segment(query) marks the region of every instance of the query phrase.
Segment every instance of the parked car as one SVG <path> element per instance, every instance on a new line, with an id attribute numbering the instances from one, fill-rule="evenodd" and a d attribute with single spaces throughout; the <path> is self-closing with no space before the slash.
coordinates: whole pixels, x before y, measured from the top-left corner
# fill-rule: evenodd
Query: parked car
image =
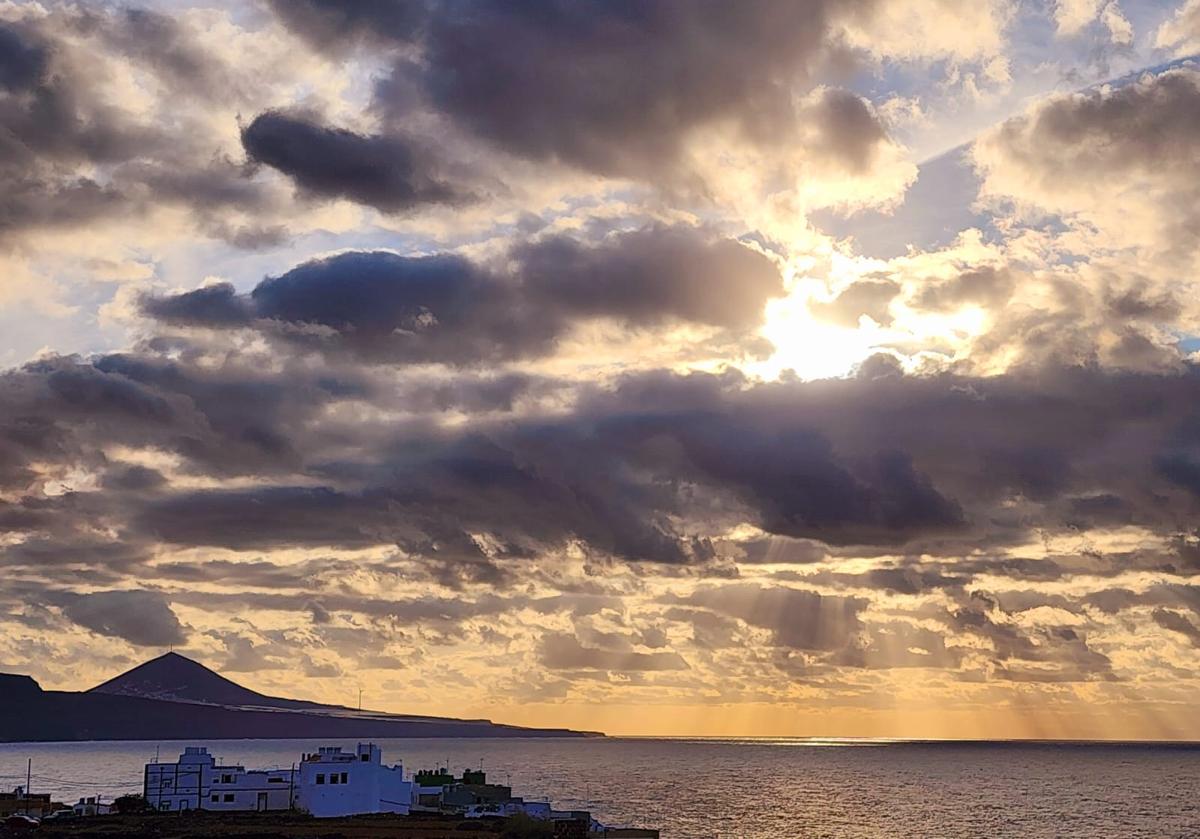
<path id="1" fill-rule="evenodd" d="M 37 830 L 40 825 L 39 819 L 23 814 L 13 814 L 6 818 L 3 824 L 7 830 L 12 832 L 31 831 Z"/>
<path id="2" fill-rule="evenodd" d="M 71 820 L 79 818 L 73 809 L 67 808 L 63 808 L 55 811 L 44 817 L 43 821 L 48 822 L 57 822 Z"/>

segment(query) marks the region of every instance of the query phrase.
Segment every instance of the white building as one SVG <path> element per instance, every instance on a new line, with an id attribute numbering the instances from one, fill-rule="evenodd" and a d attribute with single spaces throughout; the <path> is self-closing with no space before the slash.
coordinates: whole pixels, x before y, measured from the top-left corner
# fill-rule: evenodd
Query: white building
<path id="1" fill-rule="evenodd" d="M 96 796 L 86 797 L 82 797 L 71 808 L 75 815 L 81 817 L 88 816 L 107 815 L 113 811 L 113 804 L 102 802 Z"/>
<path id="2" fill-rule="evenodd" d="M 201 809 L 227 811 L 264 810 L 286 810 L 291 807 L 295 791 L 296 772 L 290 769 L 248 771 L 241 765 L 219 765 L 205 747 L 188 746 L 177 763 L 152 763 L 145 765 L 144 796 L 151 807 L 161 810 Z"/>
<path id="3" fill-rule="evenodd" d="M 322 747 L 315 753 L 304 755 L 297 771 L 295 804 L 297 808 L 305 810 L 317 817 L 326 817 L 383 812 L 407 814 L 413 802 L 414 788 L 412 782 L 404 780 L 402 764 L 383 765 L 381 751 L 377 745 L 359 743 L 354 753 L 344 751 L 339 747 Z"/>

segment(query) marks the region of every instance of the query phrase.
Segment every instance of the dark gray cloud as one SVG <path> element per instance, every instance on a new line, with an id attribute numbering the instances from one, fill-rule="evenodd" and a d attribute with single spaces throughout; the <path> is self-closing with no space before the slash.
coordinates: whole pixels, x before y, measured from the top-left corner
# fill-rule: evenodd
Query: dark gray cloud
<path id="1" fill-rule="evenodd" d="M 28 90 L 44 77 L 47 69 L 48 59 L 45 47 L 31 40 L 16 27 L 6 24 L 0 24 L 0 86 L 9 91 Z"/>
<path id="2" fill-rule="evenodd" d="M 761 323 L 765 301 L 783 294 L 782 279 L 777 267 L 758 251 L 739 241 L 728 239 L 707 240 L 701 232 L 685 227 L 668 228 L 659 226 L 610 237 L 593 246 L 565 236 L 553 236 L 515 247 L 513 254 L 530 295 L 574 316 L 617 317 L 634 325 L 653 325 L 669 315 L 682 320 L 733 328 L 749 328 Z"/>
<path id="3" fill-rule="evenodd" d="M 153 502 L 143 509 L 136 521 L 137 527 L 150 537 L 167 543 L 212 545 L 239 549 L 283 547 L 292 545 L 315 544 L 339 547 L 364 547 L 393 541 L 393 528 L 388 526 L 386 499 L 338 492 L 327 487 L 272 487 L 264 490 L 240 492 L 218 490 L 185 494 Z"/>
<path id="4" fill-rule="evenodd" d="M 1049 100 L 1029 115 L 1011 120 L 1001 127 L 996 141 L 1043 179 L 1047 187 L 1053 187 L 1053 180 L 1062 177 L 1073 179 L 1104 173 L 1170 171 L 1175 167 L 1194 168 L 1196 161 L 1197 130 L 1200 126 L 1200 113 L 1196 106 L 1200 96 L 1199 73 L 1188 67 L 1145 77 L 1133 83 L 1095 89 Z"/>
<path id="5" fill-rule="evenodd" d="M 406 42 L 416 34 L 425 20 L 429 3 L 424 0 L 358 0 L 348 3 L 337 0 L 268 0 L 270 7 L 289 28 L 320 49 L 338 53 L 363 42 L 375 43 Z"/>
<path id="6" fill-rule="evenodd" d="M 551 633 L 543 636 L 541 643 L 541 661 L 547 667 L 554 670 L 666 671 L 687 670 L 689 665 L 677 652 L 652 652 L 648 653 L 625 650 L 609 650 L 583 645 L 573 634 Z"/>
<path id="7" fill-rule="evenodd" d="M 204 48 L 186 24 L 170 16 L 139 9 L 107 10 L 65 8 L 15 24 L 0 25 L 0 170 L 0 236 L 16 239 L 23 231 L 80 226 L 99 221 L 141 218 L 164 206 L 188 210 L 198 231 L 245 247 L 280 241 L 285 235 L 276 225 L 262 224 L 252 228 L 227 218 L 231 210 L 261 214 L 272 207 L 265 188 L 249 180 L 243 167 L 217 154 L 195 136 L 196 122 L 183 112 L 173 120 L 140 117 L 121 107 L 107 91 L 108 71 L 97 66 L 97 53 L 127 59 L 159 80 L 178 99 L 241 96 L 252 85 Z"/>
<path id="8" fill-rule="evenodd" d="M 977 668 L 984 657 L 990 678 L 1034 683 L 1116 679 L 1107 640 L 1092 629 L 1095 618 L 1144 606 L 1179 614 L 1200 604 L 1183 586 L 1049 597 L 1036 584 L 1077 575 L 1112 578 L 1134 571 L 1192 575 L 1200 570 L 1192 537 L 1168 538 L 1194 519 L 1197 493 L 1159 460 L 1195 457 L 1197 423 L 1190 418 L 1200 387 L 1194 371 L 1161 376 L 1092 370 L 1017 370 L 1000 377 L 894 376 L 815 382 L 754 383 L 738 375 L 646 373 L 576 390 L 570 407 L 512 412 L 507 382 L 498 397 L 445 397 L 492 384 L 490 376 L 443 372 L 415 402 L 422 411 L 473 405 L 457 426 L 344 419 L 360 403 L 386 411 L 410 400 L 405 388 L 384 389 L 336 364 L 269 365 L 192 363 L 171 344 L 172 359 L 144 350 L 90 360 L 49 358 L 0 376 L 0 450 L 5 493 L 0 524 L 21 538 L 0 551 L 0 567 L 45 584 L 9 595 L 56 606 L 81 625 L 147 645 L 180 637 L 151 592 L 132 605 L 61 594 L 83 575 L 118 592 L 134 578 L 174 586 L 170 602 L 213 609 L 267 609 L 293 613 L 298 627 L 332 633 L 352 616 L 373 626 L 424 627 L 434 644 L 471 634 L 474 623 L 523 609 L 575 618 L 575 634 L 546 636 L 537 652 L 542 665 L 565 673 L 668 673 L 703 664 L 653 626 L 612 632 L 582 619 L 623 609 L 622 585 L 602 586 L 603 571 L 576 595 L 534 599 L 522 584 L 566 585 L 552 573 L 527 570 L 572 548 L 600 568 L 623 561 L 666 563 L 688 581 L 731 549 L 728 528 L 749 521 L 775 537 L 745 543 L 756 561 L 794 564 L 775 583 L 710 582 L 659 604 L 666 619 L 691 627 L 695 654 L 715 657 L 760 633 L 769 635 L 777 657 L 807 660 L 806 668 Z M 1114 553 L 1082 548 L 1032 560 L 1005 553 L 1006 546 L 1028 543 L 1040 528 L 1076 527 L 1086 518 L 1137 523 L 1164 537 L 1164 546 Z M 247 550 L 397 546 L 394 557 L 368 561 L 332 558 L 279 564 L 253 557 L 192 562 L 154 560 L 162 544 Z M 178 459 L 180 473 L 195 476 L 253 475 L 249 487 L 199 490 L 178 487 L 155 470 L 107 460 L 114 445 L 149 447 Z M 454 597 L 372 598 L 327 583 L 353 572 L 400 585 L 436 585 Z M 97 472 L 102 490 L 39 495 L 29 477 L 48 465 Z M 1017 614 L 1042 605 L 1071 613 L 1062 625 L 1027 625 Z M 914 616 L 875 610 L 896 597 L 935 600 Z M 875 550 L 889 558 L 852 571 L 831 564 Z M 1016 581 L 1012 591 L 978 592 L 983 576 Z M 1186 624 L 1160 615 L 1163 626 L 1186 635 Z"/>
<path id="9" fill-rule="evenodd" d="M 246 297 L 225 284 L 143 302 L 143 311 L 168 323 L 216 328 L 254 325 L 287 340 L 333 351 L 344 350 L 374 360 L 462 364 L 545 355 L 580 320 L 605 317 L 636 327 L 650 327 L 677 320 L 745 331 L 760 323 L 766 300 L 783 292 L 780 271 L 770 259 L 739 241 L 712 238 L 697 229 L 655 227 L 613 235 L 594 245 L 556 236 L 514 247 L 509 266 L 486 266 L 453 254 L 409 258 L 388 252 L 350 252 L 306 263 L 262 282 Z"/>
<path id="10" fill-rule="evenodd" d="M 875 114 L 860 98 L 843 91 L 826 91 L 812 109 L 798 105 L 794 90 L 807 84 L 830 48 L 834 19 L 852 12 L 868 13 L 870 2 L 836 5 L 820 0 L 789 3 L 755 0 L 732 7 L 672 0 L 655 4 L 541 1 L 522 3 L 366 3 L 352 6 L 307 0 L 301 3 L 271 3 L 283 23 L 321 49 L 334 54 L 364 43 L 402 48 L 390 75 L 377 83 L 375 107 L 393 124 L 403 124 L 415 107 L 425 107 L 505 151 L 530 160 L 559 162 L 602 174 L 678 181 L 681 148 L 693 131 L 718 123 L 736 125 L 745 143 L 782 148 L 813 124 L 819 153 L 853 171 L 863 171 L 886 136 Z"/>
<path id="11" fill-rule="evenodd" d="M 888 139 L 886 131 L 873 110 L 862 98 L 848 91 L 837 89 L 826 89 L 821 95 L 816 106 L 805 113 L 804 118 L 816 122 L 819 128 L 819 141 L 816 149 L 852 173 L 868 172 L 878 150 Z"/>
<path id="12" fill-rule="evenodd" d="M 1200 628 L 1185 616 L 1177 612 L 1157 607 L 1152 614 L 1152 618 L 1159 626 L 1182 635 L 1188 639 L 1194 647 L 1200 647 Z"/>
<path id="13" fill-rule="evenodd" d="M 276 112 L 267 112 L 259 115 L 242 130 L 242 143 L 250 159 L 276 169 L 288 176 L 305 192 L 313 196 L 346 198 L 386 212 L 400 212 L 431 204 L 460 204 L 472 199 L 468 191 L 438 178 L 429 152 L 412 140 L 400 136 L 364 135 L 319 124 L 313 118 Z"/>
<path id="14" fill-rule="evenodd" d="M 88 96 L 89 86 L 55 50 L 52 37 L 39 31 L 35 24 L 0 25 L 0 125 L 5 126 L 0 138 L 0 233 L 39 225 L 74 224 L 88 221 L 127 202 L 120 189 L 101 185 L 87 176 L 71 173 L 69 166 L 80 163 L 113 164 L 139 154 L 151 153 L 157 139 L 155 133 L 126 123 L 117 111 Z"/>
<path id="15" fill-rule="evenodd" d="M 240 326 L 248 322 L 253 315 L 253 309 L 244 298 L 240 297 L 230 283 L 217 283 L 196 290 L 162 298 L 146 297 L 142 303 L 142 310 L 149 316 L 168 323 L 201 324 L 216 326 Z"/>
<path id="16" fill-rule="evenodd" d="M 899 283 L 887 280 L 863 280 L 852 284 L 841 292 L 834 300 L 827 302 L 810 302 L 809 307 L 815 316 L 821 319 L 844 327 L 853 329 L 858 327 L 860 316 L 865 315 L 881 325 L 886 326 L 891 325 L 890 303 L 900 292 Z"/>
<path id="17" fill-rule="evenodd" d="M 112 590 L 72 596 L 65 599 L 62 608 L 65 615 L 78 624 L 100 634 L 123 639 L 139 646 L 164 646 L 181 645 L 187 641 L 187 633 L 161 594 L 144 590 Z"/>
<path id="18" fill-rule="evenodd" d="M 243 85 L 234 71 L 199 45 L 193 33 L 185 23 L 170 15 L 143 8 L 125 7 L 106 12 L 92 12 L 85 9 L 73 23 L 77 30 L 97 35 L 115 52 L 127 56 L 151 70 L 158 79 L 169 85 L 174 96 L 190 95 L 208 100 L 220 96 L 237 95 Z"/>
<path id="19" fill-rule="evenodd" d="M 0 473 L 6 492 L 0 525 L 29 537 L 5 550 L 5 562 L 53 568 L 56 545 L 73 570 L 88 565 L 128 569 L 156 542 L 241 549 L 392 545 L 429 562 L 429 576 L 455 587 L 509 583 L 507 562 L 535 558 L 578 544 L 593 555 L 717 568 L 726 553 L 764 562 L 804 563 L 862 550 L 960 557 L 955 563 L 881 568 L 860 578 L 864 587 L 900 593 L 956 588 L 974 573 L 1041 581 L 1076 573 L 1113 575 L 1123 567 L 1191 574 L 1200 568 L 1189 542 L 1097 560 L 1084 554 L 1027 560 L 1004 555 L 1005 546 L 1027 543 L 1038 529 L 1135 524 L 1170 537 L 1193 519 L 1200 491 L 1192 473 L 1200 453 L 1193 415 L 1200 384 L 1194 371 L 1165 375 L 1111 373 L 1093 369 L 1023 371 L 986 379 L 950 375 L 755 384 L 738 375 L 646 373 L 575 391 L 573 406 L 544 413 L 533 402 L 514 414 L 510 383 L 501 383 L 499 396 L 445 396 L 491 384 L 485 376 L 444 374 L 424 396 L 356 380 L 342 369 L 282 358 L 276 370 L 227 360 L 219 367 L 145 352 L 93 359 L 46 359 L 0 376 Z M 153 449 L 177 457 L 184 475 L 254 477 L 253 487 L 180 490 L 154 471 L 111 462 L 101 453 L 120 446 Z M 75 491 L 48 499 L 29 489 L 46 464 L 99 474 L 104 492 Z M 351 419 L 360 404 L 380 409 L 467 410 L 464 421 L 450 428 L 431 423 Z M 776 551 L 752 541 L 741 547 L 725 541 L 728 528 L 751 523 L 782 541 Z M 128 550 L 107 555 L 95 539 L 97 526 L 119 535 Z"/>
<path id="20" fill-rule="evenodd" d="M 682 139 L 691 129 L 720 118 L 736 119 L 749 137 L 760 138 L 784 129 L 791 114 L 791 83 L 803 77 L 827 30 L 827 8 L 820 2 L 791 3 L 753 2 L 732 7 L 684 2 L 645 4 L 568 3 L 551 0 L 529 3 L 487 2 L 446 6 L 430 23 L 421 83 L 437 107 L 470 127 L 474 132 L 519 155 L 542 160 L 560 160 L 602 173 L 645 173 L 648 167 L 673 165 Z"/>

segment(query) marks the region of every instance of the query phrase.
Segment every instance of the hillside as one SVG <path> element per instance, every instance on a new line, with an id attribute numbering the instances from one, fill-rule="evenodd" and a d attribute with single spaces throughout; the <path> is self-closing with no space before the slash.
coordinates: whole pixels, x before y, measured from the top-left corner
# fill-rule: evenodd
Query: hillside
<path id="1" fill-rule="evenodd" d="M 234 739 L 461 737 L 576 737 L 588 734 L 564 729 L 516 727 L 479 720 L 389 714 L 268 696 L 252 691 L 179 654 L 167 653 L 84 692 L 44 691 L 31 677 L 0 673 L 0 742 L 24 741 Z"/>

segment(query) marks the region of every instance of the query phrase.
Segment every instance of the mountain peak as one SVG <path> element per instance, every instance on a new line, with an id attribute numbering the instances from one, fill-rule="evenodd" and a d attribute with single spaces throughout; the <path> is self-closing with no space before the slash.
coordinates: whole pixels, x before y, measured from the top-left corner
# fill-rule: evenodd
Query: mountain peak
<path id="1" fill-rule="evenodd" d="M 93 688 L 88 692 L 140 697 L 172 701 L 234 706 L 271 704 L 270 698 L 243 687 L 215 672 L 201 663 L 176 652 L 170 651 L 135 667 Z"/>

